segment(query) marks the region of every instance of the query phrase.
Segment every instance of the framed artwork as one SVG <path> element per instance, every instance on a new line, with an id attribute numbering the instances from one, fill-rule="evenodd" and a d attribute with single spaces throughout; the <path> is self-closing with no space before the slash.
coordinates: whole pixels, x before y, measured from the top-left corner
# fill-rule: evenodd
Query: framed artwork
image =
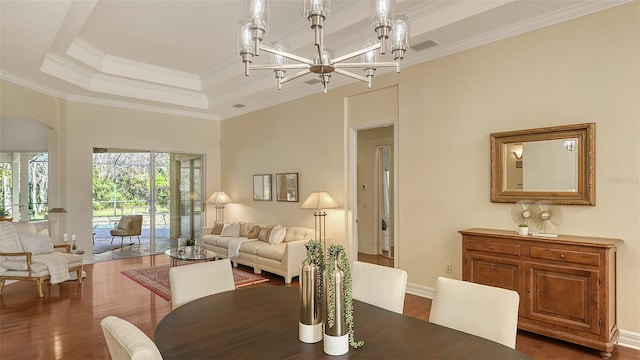
<path id="1" fill-rule="evenodd" d="M 253 175 L 253 200 L 258 201 L 272 201 L 271 192 L 271 174 L 259 174 L 257 175 Z"/>
<path id="2" fill-rule="evenodd" d="M 299 202 L 298 181 L 298 173 L 281 173 L 276 175 L 276 197 L 277 201 L 290 202 Z"/>

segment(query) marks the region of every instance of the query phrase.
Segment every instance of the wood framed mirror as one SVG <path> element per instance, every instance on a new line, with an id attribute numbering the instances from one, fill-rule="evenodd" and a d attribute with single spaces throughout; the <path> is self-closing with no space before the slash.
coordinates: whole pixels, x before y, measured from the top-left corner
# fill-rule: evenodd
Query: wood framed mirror
<path id="1" fill-rule="evenodd" d="M 583 205 L 595 205 L 595 123 L 569 125 L 494 133 L 490 134 L 491 150 L 491 202 L 514 203 L 522 199 L 535 200 L 548 200 L 558 204 Z"/>

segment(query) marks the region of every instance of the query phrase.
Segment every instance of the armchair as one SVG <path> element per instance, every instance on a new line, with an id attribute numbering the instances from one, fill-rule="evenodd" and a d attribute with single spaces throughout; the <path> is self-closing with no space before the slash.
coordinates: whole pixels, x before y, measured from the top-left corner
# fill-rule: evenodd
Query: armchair
<path id="1" fill-rule="evenodd" d="M 121 245 L 122 245 L 124 237 L 129 236 L 130 240 L 132 236 L 137 236 L 140 245 L 140 238 L 142 227 L 142 222 L 143 220 L 142 215 L 126 215 L 122 216 L 115 229 L 110 230 L 110 235 L 112 236 L 111 245 L 115 236 L 121 237 Z"/>
<path id="2" fill-rule="evenodd" d="M 37 234 L 34 226 L 29 224 L 21 224 L 17 227 L 28 232 L 18 232 L 13 223 L 9 222 L 0 222 L 0 296 L 6 280 L 23 280 L 36 282 L 39 297 L 43 297 L 43 284 L 48 279 L 52 285 L 71 279 L 71 272 L 75 273 L 79 282 L 82 283 L 82 255 L 70 254 L 70 245 L 53 245 L 50 238 L 46 235 Z M 65 252 L 59 252 L 55 249 L 64 249 Z"/>

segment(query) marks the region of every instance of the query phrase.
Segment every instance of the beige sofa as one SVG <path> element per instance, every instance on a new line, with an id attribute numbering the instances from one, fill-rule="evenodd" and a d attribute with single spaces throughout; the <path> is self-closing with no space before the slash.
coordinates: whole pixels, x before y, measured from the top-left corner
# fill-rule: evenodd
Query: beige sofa
<path id="1" fill-rule="evenodd" d="M 293 277 L 299 276 L 301 263 L 306 257 L 306 244 L 313 238 L 314 230 L 309 228 L 294 226 L 278 227 L 248 223 L 236 223 L 234 224 L 218 224 L 214 227 L 203 227 L 201 237 L 202 245 L 208 250 L 216 252 L 217 256 L 221 258 L 229 258 L 235 266 L 239 264 L 253 267 L 254 273 L 259 274 L 264 271 L 283 276 L 287 284 L 291 283 Z M 254 233 L 259 230 L 258 236 Z"/>

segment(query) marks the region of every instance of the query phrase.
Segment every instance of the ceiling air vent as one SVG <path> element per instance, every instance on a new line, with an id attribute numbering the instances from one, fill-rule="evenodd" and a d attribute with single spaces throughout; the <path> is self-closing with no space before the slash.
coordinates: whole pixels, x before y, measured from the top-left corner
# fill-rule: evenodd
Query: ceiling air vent
<path id="1" fill-rule="evenodd" d="M 435 41 L 430 39 L 429 40 L 421 42 L 414 44 L 411 45 L 411 49 L 413 49 L 415 51 L 421 51 L 434 46 L 438 45 L 439 44 Z"/>
<path id="2" fill-rule="evenodd" d="M 238 104 L 231 105 L 234 107 L 239 109 L 242 108 L 247 107 L 245 106 L 247 105 L 243 104 L 238 103 Z"/>

